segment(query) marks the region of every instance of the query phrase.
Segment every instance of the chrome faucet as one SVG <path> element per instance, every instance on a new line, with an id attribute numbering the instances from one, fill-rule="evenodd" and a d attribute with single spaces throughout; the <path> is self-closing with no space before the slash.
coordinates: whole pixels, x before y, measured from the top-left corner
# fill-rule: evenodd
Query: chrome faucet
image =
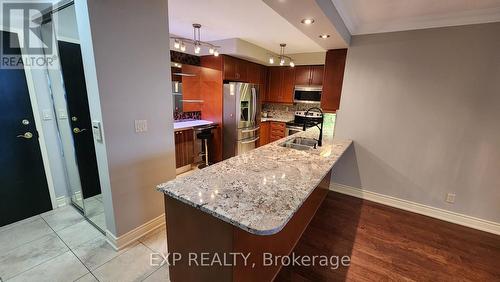
<path id="1" fill-rule="evenodd" d="M 322 146 L 323 127 L 324 118 L 323 113 L 323 111 L 318 107 L 311 107 L 313 108 L 309 108 L 305 113 L 305 115 L 303 127 L 303 131 L 305 131 L 308 123 L 308 113 L 312 110 L 318 110 L 321 114 L 321 118 L 319 119 L 320 121 L 315 123 L 314 125 L 317 126 L 320 131 L 319 136 L 318 140 L 317 138 L 318 144 L 318 146 Z M 310 121 L 309 124 L 311 124 Z"/>

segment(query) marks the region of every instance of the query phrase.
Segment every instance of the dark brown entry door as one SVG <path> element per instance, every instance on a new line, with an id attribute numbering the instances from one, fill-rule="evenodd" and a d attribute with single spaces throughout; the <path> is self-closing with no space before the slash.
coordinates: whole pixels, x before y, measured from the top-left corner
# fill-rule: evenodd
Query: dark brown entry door
<path id="1" fill-rule="evenodd" d="M 40 149 L 37 132 L 33 115 L 25 73 L 23 69 L 14 69 L 0 68 L 0 227 L 41 213 L 52 209 L 51 201 Z M 10 47 L 11 40 L 17 40 L 17 34 L 1 31 L 2 53 L 21 55 L 21 49 Z"/>

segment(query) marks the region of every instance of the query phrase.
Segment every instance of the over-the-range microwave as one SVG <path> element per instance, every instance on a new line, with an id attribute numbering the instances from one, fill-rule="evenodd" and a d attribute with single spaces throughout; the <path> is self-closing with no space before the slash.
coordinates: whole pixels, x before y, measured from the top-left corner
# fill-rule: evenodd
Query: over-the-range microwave
<path id="1" fill-rule="evenodd" d="M 321 85 L 317 86 L 312 86 L 306 85 L 304 86 L 300 85 L 296 85 L 294 91 L 294 102 L 297 103 L 318 103 L 321 101 L 322 87 Z"/>

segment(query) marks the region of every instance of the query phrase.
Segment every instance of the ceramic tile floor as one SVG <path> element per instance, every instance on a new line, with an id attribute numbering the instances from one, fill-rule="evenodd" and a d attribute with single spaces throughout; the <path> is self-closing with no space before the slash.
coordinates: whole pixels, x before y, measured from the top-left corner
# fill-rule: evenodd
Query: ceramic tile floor
<path id="1" fill-rule="evenodd" d="M 104 212 L 104 206 L 102 200 L 102 194 L 101 194 L 88 198 L 84 200 L 84 207 L 86 215 L 89 219 L 90 220 L 100 228 L 104 231 L 106 229 Z"/>
<path id="2" fill-rule="evenodd" d="M 72 206 L 67 206 L 0 228 L 0 281 L 65 281 L 120 281 L 169 281 L 168 269 L 166 265 L 159 267 L 150 266 L 150 253 L 166 250 L 166 231 L 164 227 L 152 232 L 125 249 L 117 252 L 106 242 L 104 235 L 89 223 Z"/>

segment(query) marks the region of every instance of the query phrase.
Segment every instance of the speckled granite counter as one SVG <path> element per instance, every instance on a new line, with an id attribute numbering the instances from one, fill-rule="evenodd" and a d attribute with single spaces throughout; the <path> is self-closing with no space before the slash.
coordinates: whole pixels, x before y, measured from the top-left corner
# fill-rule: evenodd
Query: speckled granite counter
<path id="1" fill-rule="evenodd" d="M 282 117 L 268 117 L 264 118 L 264 117 L 261 118 L 261 122 L 275 121 L 276 122 L 288 122 L 293 121 L 294 117 L 293 116 L 291 117 L 284 116 Z"/>
<path id="2" fill-rule="evenodd" d="M 178 131 L 179 130 L 183 130 L 199 126 L 208 125 L 214 123 L 212 121 L 202 120 L 190 120 L 186 121 L 178 121 L 174 122 L 174 130 Z"/>
<path id="3" fill-rule="evenodd" d="M 300 136 L 305 137 L 317 138 L 319 130 L 315 127 L 308 130 L 282 139 L 258 148 L 242 155 L 234 157 L 193 173 L 183 178 L 174 180 L 158 185 L 157 189 L 167 195 L 212 215 L 224 221 L 256 235 L 269 235 L 277 233 L 283 228 L 341 156 L 353 142 L 349 140 L 333 142 L 333 128 L 324 130 L 323 146 L 309 151 L 302 151 L 278 146 L 288 139 Z"/>

